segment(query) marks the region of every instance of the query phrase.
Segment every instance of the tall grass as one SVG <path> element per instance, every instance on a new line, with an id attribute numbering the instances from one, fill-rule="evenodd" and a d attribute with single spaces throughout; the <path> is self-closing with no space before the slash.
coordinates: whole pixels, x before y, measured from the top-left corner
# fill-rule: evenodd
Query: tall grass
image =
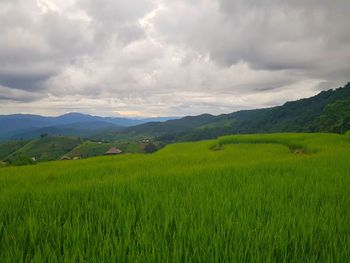
<path id="1" fill-rule="evenodd" d="M 350 142 L 347 135 L 319 134 L 278 134 L 272 135 L 237 136 L 222 137 L 214 141 L 174 144 L 152 155 L 137 154 L 112 157 L 102 157 L 77 161 L 43 163 L 24 167 L 6 167 L 0 169 L 0 262 L 347 262 L 350 257 Z M 310 151 L 306 154 L 295 154 L 290 146 L 297 146 Z"/>

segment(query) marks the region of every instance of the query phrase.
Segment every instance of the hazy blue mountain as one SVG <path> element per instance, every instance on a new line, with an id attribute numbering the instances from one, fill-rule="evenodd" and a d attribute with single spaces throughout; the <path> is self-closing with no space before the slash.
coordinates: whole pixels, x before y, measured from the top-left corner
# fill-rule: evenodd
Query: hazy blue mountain
<path id="1" fill-rule="evenodd" d="M 86 137 L 90 137 L 97 133 L 110 129 L 117 130 L 121 128 L 121 126 L 118 126 L 111 123 L 98 121 L 92 121 L 88 122 L 80 122 L 72 123 L 49 127 L 35 128 L 30 128 L 7 134 L 6 137 L 12 140 L 27 140 L 37 138 L 44 134 L 51 136 L 67 136 Z"/>
<path id="2" fill-rule="evenodd" d="M 124 127 L 141 124 L 145 122 L 142 120 L 131 119 L 127 118 L 117 117 L 105 117 L 95 116 L 79 113 L 69 113 L 54 118 L 55 123 L 59 125 L 62 124 L 80 123 L 89 122 L 104 122 L 113 124 L 119 126 L 124 126 Z"/>
<path id="3" fill-rule="evenodd" d="M 198 116 L 188 116 L 178 119 L 161 122 L 150 122 L 117 130 L 110 130 L 94 135 L 93 139 L 107 140 L 111 141 L 121 139 L 128 137 L 154 137 L 166 134 L 173 134 L 181 132 L 185 132 L 202 125 L 204 125 L 216 119 L 216 116 L 208 114 L 203 114 Z"/>
<path id="4" fill-rule="evenodd" d="M 63 115 L 55 117 L 49 117 L 37 115 L 25 114 L 0 115 L 0 140 L 17 139 L 30 139 L 35 138 L 44 133 L 51 135 L 80 136 L 82 137 L 91 136 L 95 133 L 105 130 L 109 130 L 118 131 L 122 127 L 127 127 L 142 124 L 151 121 L 164 121 L 175 118 L 173 117 L 147 118 L 136 119 L 117 117 L 102 117 L 79 113 L 68 113 Z"/>
<path id="5" fill-rule="evenodd" d="M 176 117 L 172 116 L 174 117 L 157 117 L 145 118 L 141 118 L 137 119 L 140 120 L 144 123 L 153 122 L 164 122 L 170 120 L 174 120 L 182 118 L 183 117 Z"/>
<path id="6" fill-rule="evenodd" d="M 114 124 L 110 122 L 103 121 L 99 121 L 93 120 L 95 121 L 77 122 L 66 124 L 55 126 L 56 128 L 65 129 L 78 129 L 91 130 L 91 131 L 99 129 L 119 128 L 124 126 Z"/>
<path id="7" fill-rule="evenodd" d="M 51 125 L 52 123 L 48 117 L 34 115 L 16 114 L 14 115 L 0 115 L 0 136 L 11 132 L 29 128 L 38 128 Z"/>
<path id="8" fill-rule="evenodd" d="M 56 117 L 47 117 L 32 115 L 18 115 L 0 116 L 0 139 L 29 139 L 34 138 L 45 132 L 51 135 L 71 135 L 83 137 L 88 136 L 98 139 L 114 140 L 127 138 L 156 137 L 160 140 L 169 142 L 208 139 L 227 134 L 250 133 L 293 132 L 333 132 L 342 133 L 350 129 L 350 83 L 344 87 L 333 90 L 324 91 L 313 97 L 285 103 L 284 105 L 270 108 L 240 111 L 216 116 L 205 114 L 200 115 L 168 120 L 168 118 L 135 119 L 104 117 L 94 116 L 78 113 L 71 113 Z"/>

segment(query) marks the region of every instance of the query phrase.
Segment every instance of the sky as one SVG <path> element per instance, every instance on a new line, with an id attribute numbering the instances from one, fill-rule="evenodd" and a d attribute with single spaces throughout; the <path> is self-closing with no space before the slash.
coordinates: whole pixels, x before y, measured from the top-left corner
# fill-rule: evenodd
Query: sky
<path id="1" fill-rule="evenodd" d="M 0 0 L 0 114 L 27 113 L 46 115 L 57 115 L 69 112 L 80 112 L 104 116 L 143 116 L 147 117 L 196 115 L 204 113 L 219 114 L 240 110 L 275 106 L 291 100 L 312 96 L 323 90 L 344 86 L 350 79 L 350 59 L 349 0 L 126 0 Z"/>

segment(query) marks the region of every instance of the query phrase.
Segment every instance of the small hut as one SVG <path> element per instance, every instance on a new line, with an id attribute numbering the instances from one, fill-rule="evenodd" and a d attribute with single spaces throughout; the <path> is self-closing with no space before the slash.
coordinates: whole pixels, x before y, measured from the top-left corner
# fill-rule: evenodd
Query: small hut
<path id="1" fill-rule="evenodd" d="M 71 158 L 65 155 L 61 157 L 60 160 L 71 160 Z"/>
<path id="2" fill-rule="evenodd" d="M 122 153 L 123 152 L 119 149 L 115 147 L 113 147 L 109 149 L 105 154 L 106 155 L 117 155 Z"/>
<path id="3" fill-rule="evenodd" d="M 73 160 L 80 160 L 81 158 L 81 156 L 77 156 L 73 157 Z"/>

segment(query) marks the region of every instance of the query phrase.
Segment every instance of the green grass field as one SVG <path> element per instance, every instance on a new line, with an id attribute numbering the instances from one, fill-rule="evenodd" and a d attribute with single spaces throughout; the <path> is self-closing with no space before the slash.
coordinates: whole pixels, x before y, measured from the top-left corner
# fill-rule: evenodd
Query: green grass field
<path id="1" fill-rule="evenodd" d="M 76 161 L 50 162 L 18 167 L 4 167 L 0 169 L 0 262 L 349 262 L 350 252 L 350 135 L 320 134 L 274 134 L 265 135 L 225 136 L 217 140 L 169 145 L 156 153 L 147 155 L 137 154 L 108 157 L 100 157 Z"/>

